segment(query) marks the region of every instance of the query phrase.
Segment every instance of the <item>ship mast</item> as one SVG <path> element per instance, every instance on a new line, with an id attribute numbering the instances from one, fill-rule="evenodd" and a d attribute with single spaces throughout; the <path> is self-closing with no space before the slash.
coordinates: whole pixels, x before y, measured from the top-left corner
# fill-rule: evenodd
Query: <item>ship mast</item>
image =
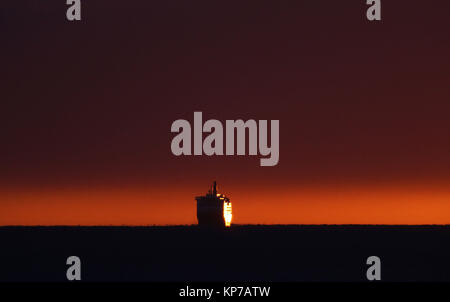
<path id="1" fill-rule="evenodd" d="M 213 195 L 216 196 L 217 196 L 217 188 L 216 181 L 214 181 L 213 188 Z"/>

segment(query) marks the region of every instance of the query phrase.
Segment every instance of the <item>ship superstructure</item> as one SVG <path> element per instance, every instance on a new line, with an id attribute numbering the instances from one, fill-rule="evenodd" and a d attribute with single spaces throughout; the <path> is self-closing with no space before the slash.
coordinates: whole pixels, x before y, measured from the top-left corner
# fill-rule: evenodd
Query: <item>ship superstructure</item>
<path id="1" fill-rule="evenodd" d="M 232 211 L 231 202 L 229 198 L 224 195 L 217 192 L 217 185 L 215 181 L 212 187 L 205 196 L 199 196 L 195 198 L 197 202 L 197 216 L 198 224 L 202 226 L 221 227 L 227 227 L 231 226 L 232 215 Z"/>

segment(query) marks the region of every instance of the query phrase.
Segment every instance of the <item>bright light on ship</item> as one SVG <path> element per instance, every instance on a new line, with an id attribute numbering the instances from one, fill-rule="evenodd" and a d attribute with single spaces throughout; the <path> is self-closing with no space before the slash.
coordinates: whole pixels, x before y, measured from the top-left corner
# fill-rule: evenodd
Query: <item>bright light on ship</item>
<path id="1" fill-rule="evenodd" d="M 232 226 L 231 225 L 232 217 L 232 207 L 231 202 L 224 202 L 223 207 L 223 214 L 225 222 L 225 226 L 228 227 Z"/>

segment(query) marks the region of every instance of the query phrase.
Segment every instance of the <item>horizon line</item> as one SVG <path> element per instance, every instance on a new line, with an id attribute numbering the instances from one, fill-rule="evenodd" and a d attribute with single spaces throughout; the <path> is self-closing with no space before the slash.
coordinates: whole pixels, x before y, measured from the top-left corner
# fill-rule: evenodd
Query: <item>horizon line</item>
<path id="1" fill-rule="evenodd" d="M 60 224 L 54 225 L 0 225 L 0 228 L 13 227 L 195 227 L 197 226 L 202 227 L 197 224 L 156 224 L 140 225 L 124 224 L 120 225 L 116 224 L 102 225 L 103 224 L 96 225 L 66 224 L 68 225 Z M 236 226 L 236 227 L 243 226 L 450 226 L 450 222 L 449 224 L 232 224 L 231 227 Z"/>

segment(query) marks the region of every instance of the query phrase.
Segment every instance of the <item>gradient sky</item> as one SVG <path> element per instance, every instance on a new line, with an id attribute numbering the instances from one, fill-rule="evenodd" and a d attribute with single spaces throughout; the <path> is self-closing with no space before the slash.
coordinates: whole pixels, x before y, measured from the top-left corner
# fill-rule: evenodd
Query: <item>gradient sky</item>
<path id="1" fill-rule="evenodd" d="M 377 23 L 365 20 L 365 1 L 312 1 L 192 1 L 96 0 L 82 1 L 82 22 L 65 21 L 65 1 L 20 0 L 3 3 L 0 8 L 0 53 L 2 59 L 0 139 L 0 225 L 31 224 L 196 224 L 194 197 L 205 193 L 213 180 L 218 181 L 220 191 L 229 196 L 233 203 L 235 223 L 410 224 L 450 224 L 450 26 L 448 1 L 382 1 L 382 21 Z M 193 111 L 202 111 L 205 119 L 280 119 L 280 163 L 274 167 L 260 167 L 258 157 L 174 157 L 170 150 L 171 122 L 181 118 L 193 121 Z"/>

